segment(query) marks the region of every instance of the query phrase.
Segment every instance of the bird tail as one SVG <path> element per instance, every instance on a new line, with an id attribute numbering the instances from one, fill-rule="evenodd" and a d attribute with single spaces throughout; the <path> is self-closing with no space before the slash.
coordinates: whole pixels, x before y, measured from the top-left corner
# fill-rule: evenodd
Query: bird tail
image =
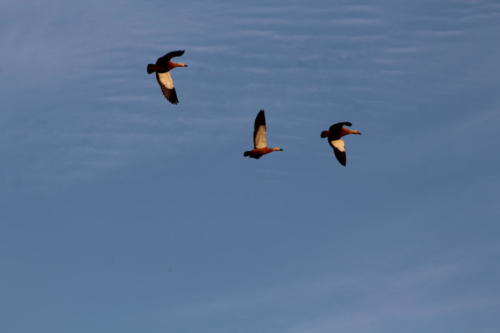
<path id="1" fill-rule="evenodd" d="M 245 151 L 243 155 L 245 157 L 249 156 L 250 154 L 250 152 L 249 151 Z"/>
<path id="2" fill-rule="evenodd" d="M 329 133 L 329 131 L 325 131 L 327 130 L 321 132 L 321 138 L 325 138 L 328 137 Z"/>
<path id="3" fill-rule="evenodd" d="M 148 64 L 147 67 L 147 73 L 150 74 L 156 71 L 157 71 L 157 66 L 153 64 Z"/>

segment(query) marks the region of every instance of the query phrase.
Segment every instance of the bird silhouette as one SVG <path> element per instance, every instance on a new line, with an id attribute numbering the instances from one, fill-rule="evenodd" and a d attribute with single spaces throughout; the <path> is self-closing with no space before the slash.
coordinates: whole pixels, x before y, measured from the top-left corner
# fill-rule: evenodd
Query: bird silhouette
<path id="1" fill-rule="evenodd" d="M 337 159 L 341 165 L 346 166 L 346 155 L 345 142 L 340 138 L 346 135 L 353 134 L 361 135 L 361 132 L 357 130 L 352 130 L 348 128 L 344 127 L 344 125 L 350 127 L 353 125 L 349 122 L 340 122 L 333 125 L 327 130 L 321 132 L 321 138 L 328 138 L 328 142 L 333 149 L 335 155 Z"/>
<path id="2" fill-rule="evenodd" d="M 170 52 L 163 56 L 157 59 L 156 64 L 147 64 L 147 73 L 149 74 L 156 73 L 156 79 L 160 86 L 162 92 L 166 99 L 173 104 L 178 104 L 179 102 L 175 88 L 173 80 L 170 74 L 170 70 L 177 67 L 188 67 L 188 65 L 184 63 L 178 63 L 170 61 L 174 57 L 178 57 L 183 55 L 185 51 L 183 50 L 179 50 Z"/>
<path id="3" fill-rule="evenodd" d="M 264 155 L 270 153 L 274 151 L 283 151 L 283 149 L 276 147 L 270 148 L 267 144 L 267 137 L 266 139 L 267 131 L 264 110 L 260 110 L 256 117 L 254 125 L 253 141 L 254 145 L 254 149 L 244 152 L 243 156 L 258 159 Z"/>

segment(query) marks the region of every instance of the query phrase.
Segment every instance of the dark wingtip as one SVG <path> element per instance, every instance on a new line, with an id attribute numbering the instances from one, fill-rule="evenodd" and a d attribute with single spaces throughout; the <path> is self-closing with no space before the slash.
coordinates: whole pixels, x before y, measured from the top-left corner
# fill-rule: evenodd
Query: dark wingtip
<path id="1" fill-rule="evenodd" d="M 179 100 L 175 98 L 176 99 L 169 98 L 171 99 L 167 99 L 170 103 L 175 105 L 179 104 Z"/>
<path id="2" fill-rule="evenodd" d="M 176 96 L 168 96 L 170 97 L 166 99 L 172 104 L 176 105 L 180 102 L 179 101 Z"/>
<path id="3" fill-rule="evenodd" d="M 258 126 L 264 125 L 264 126 L 266 125 L 265 116 L 264 110 L 260 110 L 257 115 L 255 119 L 254 128 L 255 131 L 257 131 Z M 255 135 L 255 132 L 254 133 Z"/>

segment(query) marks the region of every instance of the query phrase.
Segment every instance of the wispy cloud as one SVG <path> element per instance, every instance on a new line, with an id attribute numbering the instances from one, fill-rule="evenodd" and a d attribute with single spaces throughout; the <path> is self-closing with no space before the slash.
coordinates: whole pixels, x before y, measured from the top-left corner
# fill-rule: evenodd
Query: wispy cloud
<path id="1" fill-rule="evenodd" d="M 22 154 L 4 145 L 3 153 L 38 160 L 24 169 L 23 175 L 33 174 L 35 179 L 45 174 L 50 178 L 63 177 L 58 165 L 68 165 L 98 175 L 100 168 L 121 168 L 137 160 L 179 153 L 174 143 L 179 141 L 202 147 L 207 144 L 223 144 L 237 140 L 240 130 L 249 124 L 241 122 L 248 108 L 285 108 L 297 128 L 310 121 L 310 115 L 297 110 L 319 107 L 346 111 L 355 104 L 369 108 L 394 105 L 393 99 L 408 96 L 407 104 L 419 99 L 407 89 L 410 82 L 419 89 L 428 85 L 423 81 L 435 82 L 444 55 L 450 46 L 456 47 L 469 35 L 472 23 L 463 27 L 453 22 L 455 18 L 473 18 L 496 8 L 493 2 L 484 2 L 479 9 L 476 5 L 464 5 L 462 11 L 452 13 L 449 9 L 441 9 L 434 13 L 424 10 L 409 18 L 408 24 L 395 29 L 401 8 L 361 3 L 320 4 L 305 8 L 296 2 L 237 6 L 218 4 L 179 8 L 179 14 L 169 18 L 168 28 L 159 13 L 152 10 L 158 4 L 149 4 L 140 9 L 124 6 L 114 11 L 95 2 L 67 10 L 67 5 L 60 1 L 51 1 L 50 10 L 21 3 L 9 9 L 9 13 L 26 19 L 11 21 L 0 33 L 0 41 L 7 51 L 5 61 L 10 64 L 2 73 L 12 80 L 6 88 L 11 96 L 22 91 L 26 96 L 20 104 L 13 98 L 7 99 L 6 108 L 11 111 L 1 115 L 5 128 L 3 136 L 11 137 L 21 130 L 28 137 L 19 141 Z M 162 98 L 154 78 L 144 73 L 144 66 L 170 48 L 187 48 L 186 59 L 192 66 L 174 76 L 182 103 L 176 107 L 168 105 Z M 447 92 L 458 88 L 459 81 L 444 85 L 444 78 L 440 78 Z M 109 154 L 82 154 L 87 150 L 108 150 Z M 191 115 L 189 122 L 176 113 L 179 109 Z M 36 67 L 36 76 L 26 69 L 27 64 Z M 216 119 L 212 116 L 214 109 L 220 116 Z M 21 128 L 13 129 L 13 124 L 23 124 Z M 225 138 L 217 128 L 223 126 Z M 34 154 L 40 150 L 47 150 L 45 154 Z M 384 108 L 381 113 L 394 112 Z M 113 158 L 117 154 L 128 158 Z M 27 18 L 37 16 L 28 23 Z"/>
<path id="2" fill-rule="evenodd" d="M 194 316 L 199 318 L 204 317 L 230 316 L 244 312 L 262 312 L 260 320 L 271 325 L 266 331 L 276 330 L 286 333 L 318 333 L 342 330 L 349 332 L 381 332 L 401 322 L 414 322 L 434 320 L 445 315 L 460 316 L 470 311 L 485 310 L 500 306 L 500 300 L 494 296 L 477 295 L 473 297 L 450 292 L 463 277 L 475 274 L 478 267 L 471 263 L 470 258 L 462 257 L 465 261 L 460 263 L 457 253 L 450 257 L 433 260 L 422 266 L 407 269 L 376 271 L 348 275 L 328 274 L 312 278 L 252 290 L 221 295 L 204 302 L 187 304 L 166 310 L 171 315 L 181 318 Z M 280 317 L 286 318 L 286 325 L 275 325 L 281 321 Z M 298 318 L 294 318 L 293 313 L 302 313 Z M 269 313 L 279 317 L 269 318 Z M 490 248 L 486 252 L 498 251 Z"/>

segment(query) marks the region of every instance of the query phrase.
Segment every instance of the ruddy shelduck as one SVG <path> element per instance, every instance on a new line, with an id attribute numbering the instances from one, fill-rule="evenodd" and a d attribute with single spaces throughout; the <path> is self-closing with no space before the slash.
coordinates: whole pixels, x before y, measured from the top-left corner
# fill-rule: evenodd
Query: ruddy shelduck
<path id="1" fill-rule="evenodd" d="M 183 50 L 176 50 L 168 53 L 162 57 L 158 58 L 155 64 L 147 64 L 147 74 L 156 73 L 156 78 L 159 84 L 163 94 L 167 100 L 173 104 L 177 104 L 179 103 L 174 84 L 173 80 L 169 72 L 174 68 L 179 67 L 188 67 L 188 65 L 184 63 L 180 63 L 172 62 L 170 58 L 182 56 L 185 51 Z"/>
<path id="2" fill-rule="evenodd" d="M 271 148 L 267 146 L 267 141 L 266 137 L 267 131 L 264 110 L 260 110 L 255 120 L 254 127 L 253 139 L 254 145 L 254 149 L 249 151 L 244 152 L 243 156 L 258 159 L 264 155 L 270 153 L 274 151 L 283 151 L 283 149 L 276 147 Z"/>
<path id="3" fill-rule="evenodd" d="M 346 135 L 353 134 L 361 135 L 361 132 L 357 130 L 352 130 L 343 126 L 347 126 L 351 127 L 353 125 L 349 122 L 341 122 L 333 125 L 327 130 L 321 132 L 321 138 L 327 138 L 330 145 L 333 149 L 337 159 L 341 165 L 346 166 L 346 155 L 345 142 L 340 138 Z"/>

